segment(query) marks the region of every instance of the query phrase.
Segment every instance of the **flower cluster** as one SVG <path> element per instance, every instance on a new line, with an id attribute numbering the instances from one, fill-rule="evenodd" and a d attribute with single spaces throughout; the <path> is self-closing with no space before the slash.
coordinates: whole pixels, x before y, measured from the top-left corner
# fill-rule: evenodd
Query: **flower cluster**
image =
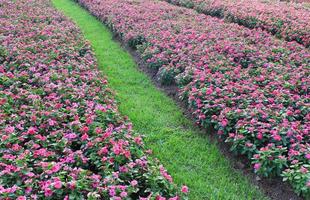
<path id="1" fill-rule="evenodd" d="M 164 0 L 173 4 L 193 8 L 199 12 L 209 15 L 218 17 L 250 28 L 260 28 L 288 41 L 295 41 L 307 47 L 310 47 L 310 14 L 309 10 L 301 5 L 295 4 L 287 4 L 286 2 L 276 1 L 246 0 L 241 1 L 227 0 Z"/>
<path id="2" fill-rule="evenodd" d="M 165 2 L 142 0 L 79 0 L 79 3 L 105 23 L 129 45 L 137 49 L 151 68 L 158 69 L 158 76 L 163 83 L 177 82 L 180 88 L 179 94 L 188 104 L 198 123 L 204 126 L 213 125 L 223 139 L 232 144 L 232 150 L 241 154 L 245 154 L 252 160 L 255 172 L 263 176 L 282 175 L 285 180 L 289 180 L 298 193 L 306 194 L 310 192 L 309 182 L 310 178 L 309 111 L 309 50 L 295 42 L 282 41 L 259 29 L 251 29 L 198 13 L 192 10 L 175 6 Z"/>
<path id="3" fill-rule="evenodd" d="M 17 1 L 1 0 L 0 23 L 1 28 L 0 37 L 0 151 L 0 199 L 6 200 L 45 199 L 112 199 L 116 200 L 127 199 L 144 199 L 171 200 L 186 199 L 187 187 L 177 188 L 166 170 L 155 160 L 151 158 L 148 152 L 144 147 L 141 136 L 132 130 L 132 124 L 124 117 L 120 115 L 113 97 L 113 92 L 108 88 L 106 79 L 101 77 L 100 73 L 97 69 L 96 62 L 89 45 L 75 25 L 52 8 L 48 0 L 23 0 Z"/>

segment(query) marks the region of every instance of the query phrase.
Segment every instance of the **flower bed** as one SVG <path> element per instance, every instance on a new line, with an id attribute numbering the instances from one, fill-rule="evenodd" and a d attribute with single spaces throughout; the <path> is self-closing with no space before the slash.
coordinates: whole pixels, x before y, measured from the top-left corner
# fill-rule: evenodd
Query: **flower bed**
<path id="1" fill-rule="evenodd" d="M 310 13 L 307 9 L 297 5 L 289 5 L 284 2 L 265 1 L 257 0 L 245 0 L 241 1 L 227 0 L 224 1 L 220 0 L 165 0 L 166 1 L 178 5 L 184 6 L 189 8 L 193 8 L 198 11 L 205 14 L 218 17 L 223 18 L 227 21 L 237 23 L 249 28 L 260 28 L 288 41 L 295 41 L 307 47 L 310 47 Z"/>
<path id="2" fill-rule="evenodd" d="M 150 152 L 144 148 L 141 136 L 133 131 L 131 123 L 119 114 L 111 91 L 108 87 L 106 79 L 101 77 L 89 44 L 82 38 L 81 34 L 74 24 L 53 9 L 48 0 L 23 0 L 14 2 L 9 0 L 1 0 L 0 5 L 1 9 L 0 14 L 0 130 L 0 199 L 8 200 L 15 199 L 21 200 L 30 199 L 162 199 L 186 199 L 185 194 L 189 191 L 185 185 L 182 189 L 182 193 L 173 183 L 172 178 L 162 166 L 157 161 L 150 158 Z"/>
<path id="3" fill-rule="evenodd" d="M 310 186 L 309 104 L 309 50 L 295 42 L 286 42 L 276 39 L 264 31 L 248 29 L 238 25 L 226 23 L 222 20 L 197 13 L 193 10 L 171 5 L 165 2 L 141 0 L 134 1 L 124 0 L 79 0 L 79 3 L 105 23 L 129 45 L 138 50 L 150 67 L 157 69 L 161 81 L 167 84 L 176 81 L 180 87 L 179 95 L 187 102 L 198 122 L 203 126 L 213 125 L 218 131 L 219 136 L 232 144 L 232 150 L 238 153 L 247 155 L 252 161 L 255 172 L 263 176 L 281 175 L 286 180 L 290 181 L 297 193 L 309 194 Z"/>

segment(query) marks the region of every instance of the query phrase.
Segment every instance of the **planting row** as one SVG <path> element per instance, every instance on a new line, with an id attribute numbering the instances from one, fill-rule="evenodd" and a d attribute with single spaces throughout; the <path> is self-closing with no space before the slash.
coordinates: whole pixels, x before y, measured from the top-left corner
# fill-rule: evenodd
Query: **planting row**
<path id="1" fill-rule="evenodd" d="M 144 148 L 141 136 L 133 131 L 131 123 L 119 114 L 111 91 L 107 85 L 107 80 L 101 77 L 97 69 L 96 62 L 89 45 L 82 37 L 79 31 L 74 24 L 53 9 L 48 0 L 22 0 L 18 1 L 2 0 L 0 4 L 1 9 L 0 18 L 0 127 L 0 199 L 6 200 L 47 199 L 68 199 L 72 200 L 89 199 L 154 199 L 169 200 L 186 199 L 185 194 L 189 191 L 184 185 L 181 192 L 172 182 L 172 178 L 163 167 L 157 161 L 150 158 L 150 152 Z"/>
<path id="2" fill-rule="evenodd" d="M 265 176 L 282 175 L 284 179 L 290 181 L 297 192 L 307 195 L 310 191 L 310 181 L 309 106 L 309 50 L 295 42 L 285 42 L 276 39 L 264 31 L 248 29 L 238 25 L 226 23 L 222 20 L 197 13 L 193 10 L 175 6 L 165 2 L 142 0 L 131 1 L 127 0 L 79 0 L 80 4 L 84 6 L 94 15 L 104 22 L 130 46 L 137 49 L 151 68 L 158 69 L 158 76 L 164 85 L 175 82 L 180 86 L 179 95 L 188 103 L 191 110 L 199 123 L 204 126 L 213 125 L 218 131 L 219 136 L 232 144 L 232 151 L 247 155 L 252 161 L 256 173 Z"/>
<path id="3" fill-rule="evenodd" d="M 199 12 L 209 15 L 221 18 L 225 18 L 225 21 L 237 23 L 249 28 L 260 28 L 288 41 L 295 41 L 307 47 L 310 47 L 310 11 L 299 5 L 289 4 L 282 2 L 255 0 L 243 0 L 243 1 L 227 0 L 164 0 L 173 4 L 195 9 Z"/>

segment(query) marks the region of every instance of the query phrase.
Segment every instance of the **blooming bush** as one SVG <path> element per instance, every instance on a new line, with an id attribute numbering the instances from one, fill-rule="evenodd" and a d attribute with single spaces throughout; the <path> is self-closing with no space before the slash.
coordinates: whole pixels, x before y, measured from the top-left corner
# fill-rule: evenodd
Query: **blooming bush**
<path id="1" fill-rule="evenodd" d="M 218 130 L 218 135 L 231 144 L 232 150 L 238 153 L 247 155 L 252 161 L 255 172 L 263 176 L 284 176 L 284 180 L 290 181 L 297 192 L 306 195 L 310 192 L 309 181 L 309 157 L 310 153 L 309 134 L 309 50 L 295 42 L 287 42 L 276 39 L 266 32 L 259 29 L 250 29 L 234 24 L 226 23 L 222 20 L 204 15 L 191 10 L 172 5 L 165 2 L 142 0 L 79 0 L 79 3 L 105 23 L 128 44 L 137 49 L 151 68 L 158 69 L 158 74 L 162 82 L 168 84 L 175 82 L 180 86 L 179 94 L 188 104 L 198 123 L 204 126 L 213 125 Z M 306 169 L 303 178 L 291 178 L 297 176 L 296 169 L 290 170 L 297 162 Z"/>
<path id="2" fill-rule="evenodd" d="M 261 28 L 275 35 L 288 41 L 295 41 L 308 47 L 310 47 L 310 14 L 309 10 L 300 5 L 292 4 L 288 4 L 284 2 L 276 1 L 248 0 L 239 1 L 229 0 L 164 0 L 177 5 L 181 5 L 189 8 L 193 8 L 198 11 L 205 14 L 222 18 L 228 21 L 240 24 L 249 28 Z"/>
<path id="3" fill-rule="evenodd" d="M 1 9 L 0 18 L 0 124 L 0 198 L 5 200 L 46 199 L 146 199 L 169 200 L 185 199 L 188 189 L 185 185 L 180 191 L 172 182 L 172 178 L 163 167 L 155 160 L 150 158 L 148 151 L 144 147 L 141 136 L 133 131 L 131 123 L 119 114 L 111 91 L 108 87 L 107 80 L 101 77 L 89 44 L 85 42 L 75 25 L 52 8 L 48 0 L 22 0 L 18 1 L 2 0 L 0 4 Z"/>

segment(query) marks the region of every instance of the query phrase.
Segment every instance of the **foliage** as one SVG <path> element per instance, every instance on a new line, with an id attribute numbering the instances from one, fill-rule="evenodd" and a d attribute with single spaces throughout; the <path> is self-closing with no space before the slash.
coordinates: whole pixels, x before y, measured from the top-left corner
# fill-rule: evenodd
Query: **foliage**
<path id="1" fill-rule="evenodd" d="M 278 1 L 245 0 L 244 1 L 224 0 L 164 0 L 170 3 L 183 6 L 197 10 L 199 12 L 216 17 L 223 18 L 227 21 L 237 23 L 240 25 L 250 28 L 260 28 L 288 41 L 295 41 L 309 48 L 310 46 L 310 21 L 309 23 L 310 15 L 308 9 L 296 4 L 288 4 L 284 2 Z"/>
<path id="2" fill-rule="evenodd" d="M 222 20 L 199 14 L 192 10 L 179 7 L 164 2 L 141 0 L 132 1 L 108 0 L 101 1 L 89 0 L 79 0 L 80 4 L 111 27 L 114 27 L 113 31 L 120 35 L 126 43 L 134 38 L 144 38 L 145 42 L 138 45 L 137 49 L 148 64 L 159 69 L 159 75 L 164 76 L 163 83 L 168 83 L 167 78 L 173 78 L 170 83 L 177 82 L 180 88 L 180 97 L 187 102 L 198 123 L 204 126 L 213 125 L 218 132 L 219 136 L 232 144 L 232 150 L 245 155 L 253 159 L 253 165 L 262 166 L 261 170 L 255 170 L 257 173 L 268 176 L 281 174 L 297 160 L 305 164 L 309 163 L 308 156 L 310 152 L 309 135 L 309 50 L 295 42 L 287 42 L 278 40 L 269 34 L 259 29 L 248 29 L 235 24 L 226 23 Z M 284 156 L 270 161 L 275 156 Z M 309 190 L 306 180 L 303 185 Z M 255 155 L 260 155 L 259 159 L 254 160 Z M 263 151 L 266 147 L 269 151 Z M 297 188 L 292 181 L 293 187 Z"/>
<path id="3" fill-rule="evenodd" d="M 88 43 L 83 39 L 79 31 L 74 24 L 53 9 L 49 1 L 45 0 L 32 1 L 24 0 L 14 2 L 5 0 L 1 2 L 1 13 L 7 17 L 0 21 L 2 29 L 0 45 L 5 49 L 4 60 L 0 67 L 0 198 L 5 200 L 16 199 L 20 200 L 29 199 L 136 199 L 186 199 L 187 187 L 179 189 L 172 183 L 172 178 L 164 168 L 155 160 L 150 157 L 149 152 L 145 148 L 141 136 L 134 131 L 130 122 L 119 114 L 113 93 L 107 84 L 107 80 L 101 77 L 96 65 L 96 61 Z"/>

